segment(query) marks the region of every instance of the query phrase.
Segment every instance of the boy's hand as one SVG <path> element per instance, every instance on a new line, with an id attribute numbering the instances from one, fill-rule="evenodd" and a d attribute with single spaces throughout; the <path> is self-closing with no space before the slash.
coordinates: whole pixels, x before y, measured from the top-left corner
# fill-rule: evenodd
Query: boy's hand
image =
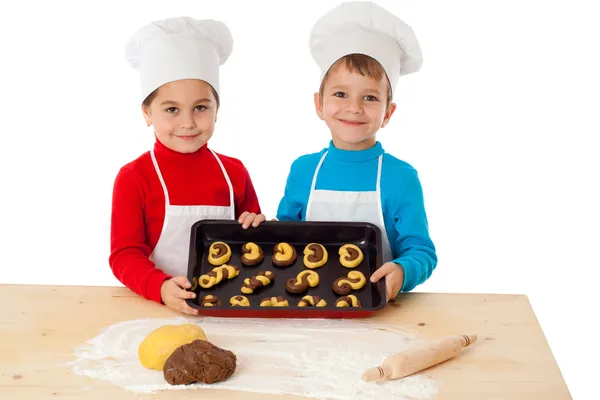
<path id="1" fill-rule="evenodd" d="M 192 308 L 186 303 L 185 299 L 192 299 L 197 296 L 194 292 L 184 290 L 192 286 L 191 285 L 186 276 L 177 276 L 163 282 L 161 289 L 161 296 L 162 300 L 169 309 L 181 313 L 191 315 L 197 315 L 199 314 L 198 310 Z"/>
<path id="2" fill-rule="evenodd" d="M 401 289 L 403 285 L 404 281 L 404 272 L 403 268 L 399 265 L 392 262 L 388 262 L 383 265 L 378 269 L 374 272 L 370 279 L 371 282 L 374 283 L 378 281 L 383 277 L 385 277 L 386 289 L 386 303 L 392 298 L 396 296 Z"/>
<path id="3" fill-rule="evenodd" d="M 244 229 L 248 228 L 251 224 L 254 227 L 256 227 L 266 220 L 266 217 L 262 214 L 260 214 L 256 215 L 255 213 L 251 213 L 246 211 L 239 216 L 238 222 L 242 224 Z"/>

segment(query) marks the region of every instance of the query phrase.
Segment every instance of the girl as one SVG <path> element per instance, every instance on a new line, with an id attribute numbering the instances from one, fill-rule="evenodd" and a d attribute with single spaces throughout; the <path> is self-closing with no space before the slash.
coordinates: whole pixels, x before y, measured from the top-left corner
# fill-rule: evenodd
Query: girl
<path id="1" fill-rule="evenodd" d="M 244 227 L 257 226 L 264 220 L 250 176 L 241 161 L 219 154 L 208 148 L 207 143 L 213 134 L 219 106 L 219 68 L 228 58 L 232 51 L 233 39 L 226 25 L 218 21 L 182 17 L 153 22 L 136 32 L 127 46 L 127 58 L 130 64 L 140 72 L 142 91 L 142 112 L 148 126 L 153 126 L 156 138 L 153 149 L 121 168 L 115 180 L 112 205 L 110 266 L 116 278 L 126 286 L 143 297 L 163 304 L 176 311 L 197 316 L 197 311 L 186 304 L 186 299 L 195 297 L 195 293 L 184 290 L 192 286 L 187 278 L 190 232 L 192 224 L 203 219 L 237 219 Z"/>

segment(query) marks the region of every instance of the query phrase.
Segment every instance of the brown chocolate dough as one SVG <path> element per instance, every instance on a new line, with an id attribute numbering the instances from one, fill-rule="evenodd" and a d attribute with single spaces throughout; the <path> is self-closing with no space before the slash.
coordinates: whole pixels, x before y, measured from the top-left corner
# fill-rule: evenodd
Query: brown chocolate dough
<path id="1" fill-rule="evenodd" d="M 220 348 L 207 341 L 201 340 L 194 340 L 193 342 L 183 345 L 175 350 L 166 361 L 163 370 L 164 377 L 167 382 L 172 385 L 186 385 L 197 382 L 209 384 L 226 380 L 235 372 L 237 359 L 234 353 Z"/>

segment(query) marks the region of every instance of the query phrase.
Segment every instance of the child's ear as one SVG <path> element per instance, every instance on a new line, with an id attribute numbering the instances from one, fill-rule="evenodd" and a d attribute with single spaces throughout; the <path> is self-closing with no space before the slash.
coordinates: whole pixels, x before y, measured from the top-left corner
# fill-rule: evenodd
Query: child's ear
<path id="1" fill-rule="evenodd" d="M 314 101 L 315 109 L 317 114 L 321 120 L 324 120 L 322 102 L 319 93 L 315 93 L 314 96 Z"/>
<path id="2" fill-rule="evenodd" d="M 382 128 L 386 126 L 388 123 L 392 115 L 396 109 L 396 105 L 395 103 L 391 103 L 390 106 L 386 112 L 385 116 L 382 123 Z"/>
<path id="3" fill-rule="evenodd" d="M 148 106 L 144 105 L 142 105 L 142 110 L 144 118 L 148 127 L 152 125 L 152 120 L 150 111 Z"/>

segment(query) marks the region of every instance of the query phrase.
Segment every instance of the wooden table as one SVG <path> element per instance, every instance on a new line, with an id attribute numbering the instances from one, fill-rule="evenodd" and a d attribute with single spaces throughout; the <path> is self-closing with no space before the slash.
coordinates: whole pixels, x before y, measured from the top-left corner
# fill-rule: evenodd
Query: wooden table
<path id="1" fill-rule="evenodd" d="M 74 359 L 73 349 L 95 336 L 105 327 L 121 321 L 143 318 L 171 317 L 176 315 L 164 307 L 141 298 L 125 288 L 0 285 L 0 399 L 112 399 L 195 399 L 200 397 L 214 399 L 281 399 L 285 397 L 225 390 L 167 391 L 152 395 L 137 395 L 109 383 L 74 374 L 67 367 L 59 366 Z M 401 325 L 419 333 L 419 339 L 429 339 L 448 334 L 477 333 L 480 339 L 474 346 L 467 348 L 461 356 L 429 369 L 425 373 L 437 382 L 440 391 L 435 400 L 452 399 L 572 399 L 526 296 L 520 295 L 495 295 L 411 293 L 402 295 L 373 318 L 382 322 Z M 305 397 L 284 396 L 288 399 L 300 399 Z"/>

